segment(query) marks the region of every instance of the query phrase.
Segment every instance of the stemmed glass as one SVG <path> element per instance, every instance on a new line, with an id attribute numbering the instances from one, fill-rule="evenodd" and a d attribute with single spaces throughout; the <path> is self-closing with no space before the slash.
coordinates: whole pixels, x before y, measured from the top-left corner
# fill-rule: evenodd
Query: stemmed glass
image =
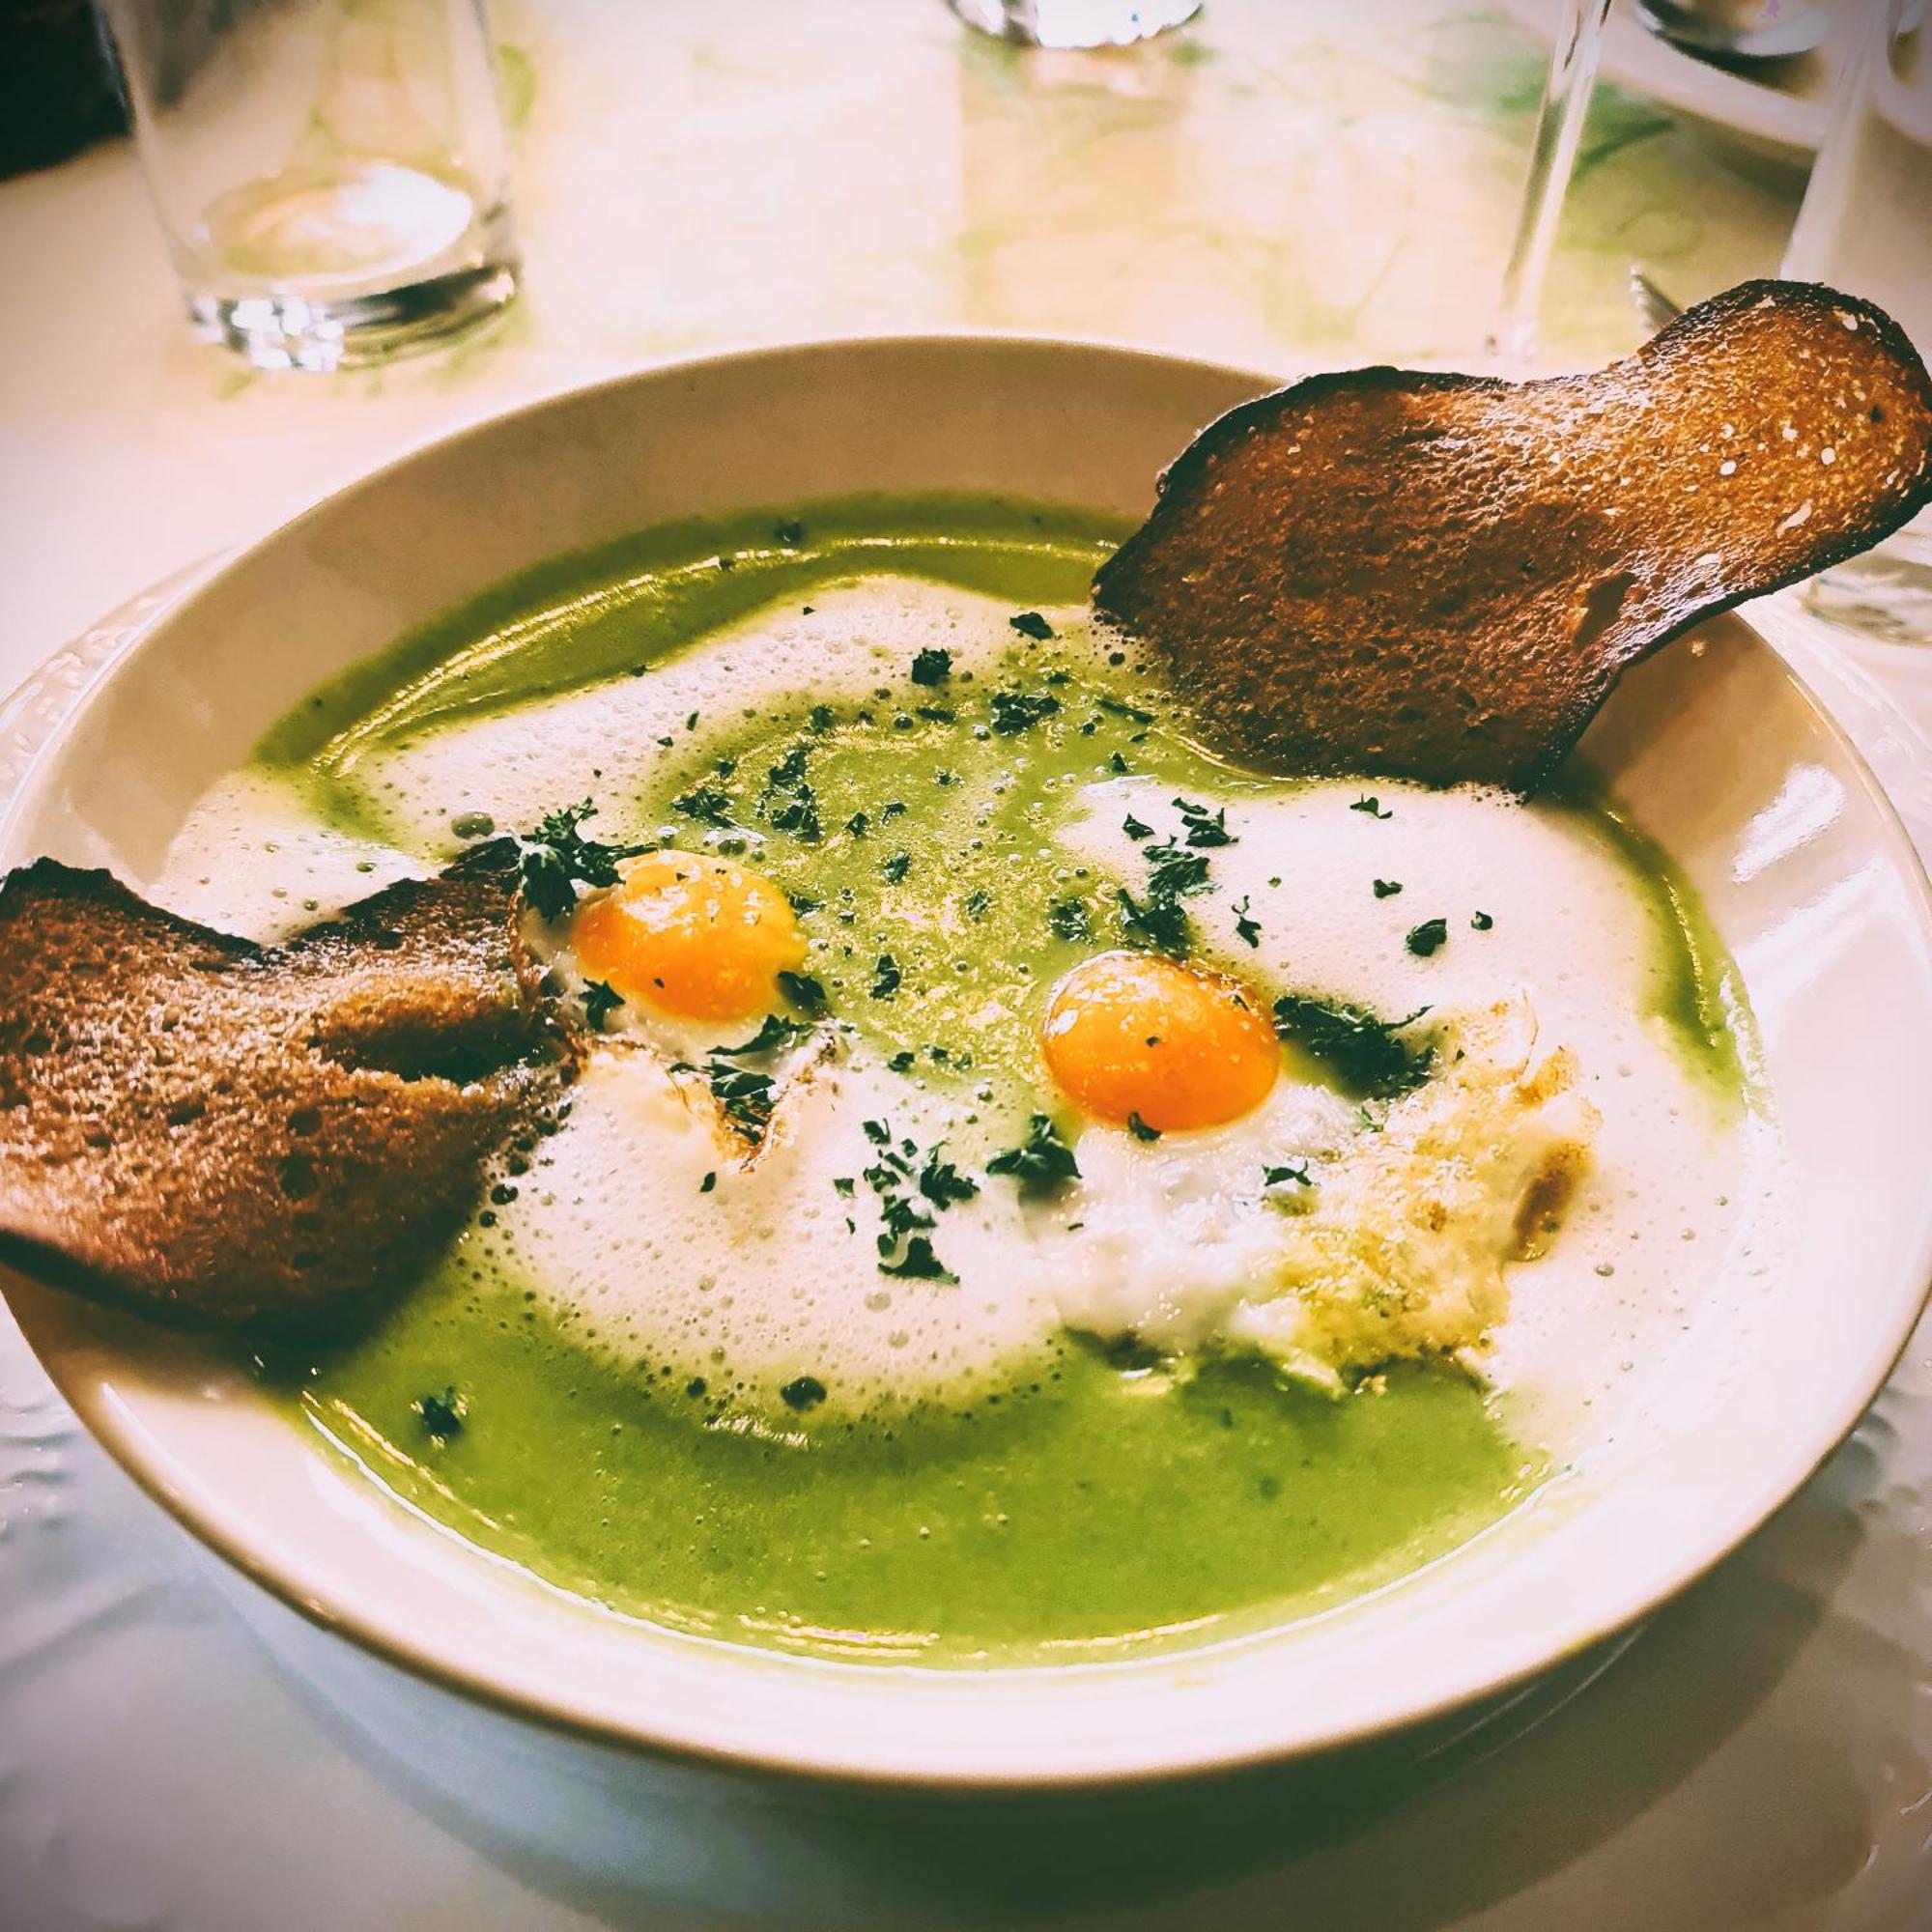
<path id="1" fill-rule="evenodd" d="M 1538 112 L 1524 193 L 1499 296 L 1496 319 L 1486 345 L 1491 357 L 1516 367 L 1527 361 L 1535 350 L 1541 301 L 1561 212 L 1575 168 L 1601 59 L 1603 32 L 1613 0 L 1562 0 L 1562 16 Z"/>

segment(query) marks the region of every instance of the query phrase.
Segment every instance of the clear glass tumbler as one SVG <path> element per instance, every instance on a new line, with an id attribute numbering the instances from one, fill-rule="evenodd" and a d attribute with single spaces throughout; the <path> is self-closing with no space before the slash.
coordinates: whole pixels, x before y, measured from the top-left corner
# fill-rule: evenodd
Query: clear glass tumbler
<path id="1" fill-rule="evenodd" d="M 1065 49 L 1128 45 L 1182 24 L 1199 13 L 1203 0 L 947 0 L 954 13 L 972 27 L 1020 44 Z"/>
<path id="2" fill-rule="evenodd" d="M 516 293 L 518 262 L 508 200 L 508 165 L 493 53 L 480 0 L 99 0 L 119 58 L 145 174 L 196 329 L 266 366 L 321 370 L 355 366 L 441 342 L 500 309 Z"/>
<path id="3" fill-rule="evenodd" d="M 1897 320 L 1927 362 L 1932 362 L 1932 24 L 1926 0 L 1865 0 L 1870 12 L 1818 156 L 1787 250 L 1782 271 L 1793 278 L 1823 281 L 1876 301 Z M 1932 644 L 1932 512 L 1926 512 L 1880 548 L 1813 581 L 1805 595 L 1815 612 L 1854 629 L 1896 642 Z"/>

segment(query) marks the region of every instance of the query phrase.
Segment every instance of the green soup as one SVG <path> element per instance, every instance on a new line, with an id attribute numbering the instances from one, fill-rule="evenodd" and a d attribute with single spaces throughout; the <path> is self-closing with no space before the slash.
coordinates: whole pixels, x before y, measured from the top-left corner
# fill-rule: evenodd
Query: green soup
<path id="1" fill-rule="evenodd" d="M 1019 1373 L 876 1412 L 756 1413 L 672 1364 L 597 1350 L 470 1231 L 376 1330 L 317 1360 L 270 1372 L 303 1422 L 410 1503 L 468 1540 L 628 1615 L 716 1637 L 848 1657 L 936 1662 L 1093 1658 L 1248 1630 L 1323 1608 L 1441 1555 L 1492 1522 L 1539 1480 L 1543 1457 L 1512 1437 L 1485 1389 L 1453 1368 L 1398 1367 L 1337 1398 L 1289 1383 L 1255 1362 L 1209 1355 L 1184 1369 L 1067 1338 L 1036 1352 Z M 1051 849 L 1057 817 L 1079 787 L 1122 772 L 1226 796 L 1259 783 L 1196 749 L 1163 696 L 1133 667 L 1069 659 L 1023 623 L 996 671 L 973 684 L 943 676 L 834 708 L 797 701 L 678 730 L 633 795 L 598 798 L 604 821 L 688 846 L 752 855 L 797 907 L 811 974 L 871 1049 L 913 1078 L 965 1083 L 981 1101 L 980 1158 L 1035 1107 L 1032 989 L 1121 935 L 1122 884 Z M 320 813 L 362 833 L 420 846 L 371 772 L 384 751 L 648 668 L 768 606 L 797 607 L 862 574 L 951 584 L 1033 608 L 1078 603 L 1118 530 L 1075 514 L 988 500 L 848 501 L 668 527 L 529 573 L 404 639 L 286 719 L 261 750 L 264 766 L 301 777 Z M 1580 799 L 1569 808 L 1622 849 L 1654 919 L 1656 1012 L 1717 1089 L 1737 1082 L 1725 968 L 1667 867 Z M 1020 995 L 989 1002 L 974 957 L 998 957 Z M 778 775 L 810 759 L 810 816 L 772 809 L 798 798 Z M 1311 1057 L 1309 1078 L 1348 1081 Z"/>

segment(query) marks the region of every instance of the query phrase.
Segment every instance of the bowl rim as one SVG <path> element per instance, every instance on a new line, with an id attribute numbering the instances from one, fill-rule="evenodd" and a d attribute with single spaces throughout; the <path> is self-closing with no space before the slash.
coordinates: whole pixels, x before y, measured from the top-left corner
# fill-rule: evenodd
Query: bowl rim
<path id="1" fill-rule="evenodd" d="M 1851 1435 L 1896 1368 L 1932 1298 L 1932 1204 L 1927 1205 L 1902 1275 L 1920 1284 L 1890 1328 L 1873 1337 L 1870 1373 L 1804 1446 L 1735 1493 L 1722 1529 L 1700 1560 L 1581 1619 L 1559 1643 L 1520 1642 L 1519 1662 L 1472 1674 L 1430 1698 L 1365 1719 L 1332 1721 L 1277 1744 L 1168 1743 L 1161 1752 L 1077 1769 L 1035 1768 L 1015 1757 L 1001 1768 L 850 1761 L 837 1750 L 724 1745 L 600 1713 L 561 1693 L 447 1660 L 403 1614 L 386 1612 L 347 1587 L 332 1598 L 311 1594 L 231 1525 L 213 1517 L 145 1452 L 138 1430 L 68 1350 L 43 1351 L 27 1320 L 19 1328 L 59 1393 L 114 1463 L 190 1535 L 286 1608 L 382 1663 L 513 1719 L 647 1760 L 835 1789 L 916 1791 L 936 1796 L 1120 1790 L 1224 1777 L 1403 1734 L 1515 1690 L 1632 1630 L 1728 1559 L 1806 1484 Z M 1286 380 L 1279 374 L 1100 337 L 982 328 L 852 333 L 724 349 L 649 363 L 555 389 L 412 440 L 375 467 L 315 496 L 291 515 L 162 581 L 152 603 L 117 639 L 102 661 L 71 685 L 65 711 L 24 759 L 0 808 L 0 846 L 4 846 L 32 781 L 111 682 L 148 648 L 153 636 L 259 549 L 283 542 L 343 501 L 379 490 L 424 457 L 496 435 L 502 426 L 610 392 L 725 365 L 757 366 L 877 350 L 945 354 L 962 347 L 1182 368 L 1262 391 Z M 1932 878 L 1894 805 L 1847 731 L 1765 632 L 1733 609 L 1711 621 L 1740 623 L 1773 659 L 1873 813 L 1876 846 L 1910 892 L 1919 936 L 1932 946 Z M 54 654 L 0 703 L 0 720 L 45 688 Z M 1056 1675 L 1076 1665 L 1002 1666 L 999 1676 Z M 0 1285 L 20 1281 L 31 1300 L 55 1292 L 0 1267 Z M 1079 1664 L 1082 1674 L 1137 1669 L 1133 1662 Z M 694 1639 L 721 1652 L 743 1649 L 720 1640 Z M 901 1666 L 860 1664 L 870 1675 Z M 814 1660 L 781 1660 L 820 1669 Z"/>

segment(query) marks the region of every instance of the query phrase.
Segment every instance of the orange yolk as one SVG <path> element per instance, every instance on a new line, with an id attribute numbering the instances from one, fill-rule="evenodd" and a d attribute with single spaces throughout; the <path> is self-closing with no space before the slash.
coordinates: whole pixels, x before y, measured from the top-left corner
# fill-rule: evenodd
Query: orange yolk
<path id="1" fill-rule="evenodd" d="M 1051 994 L 1043 1028 L 1043 1057 L 1059 1089 L 1087 1115 L 1122 1126 L 1133 1116 L 1159 1132 L 1208 1127 L 1239 1118 L 1261 1103 L 1276 1079 L 1281 1054 L 1273 1028 L 1257 998 L 1236 982 L 1155 954 L 1115 951 L 1086 960 L 1064 976 Z"/>
<path id="2" fill-rule="evenodd" d="M 749 1018 L 783 1006 L 776 979 L 781 971 L 799 971 L 805 959 L 806 944 L 788 901 L 773 882 L 726 859 L 666 849 L 626 864 L 618 886 L 581 906 L 571 922 L 570 939 L 584 976 L 605 981 L 627 1001 L 686 1018 L 728 1020 Z"/>

